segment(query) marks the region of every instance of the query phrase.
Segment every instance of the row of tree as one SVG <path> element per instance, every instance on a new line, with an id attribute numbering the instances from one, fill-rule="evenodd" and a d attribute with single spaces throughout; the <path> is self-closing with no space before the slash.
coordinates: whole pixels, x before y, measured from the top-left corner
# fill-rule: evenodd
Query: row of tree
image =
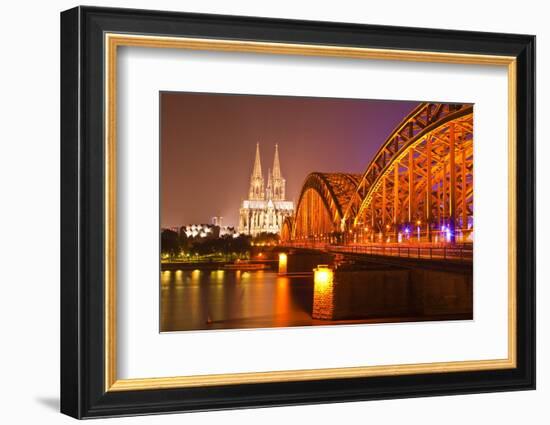
<path id="1" fill-rule="evenodd" d="M 249 254 L 252 245 L 273 245 L 277 243 L 279 239 L 278 235 L 271 233 L 262 233 L 253 238 L 248 235 L 241 234 L 236 237 L 230 234 L 219 236 L 219 229 L 210 233 L 206 236 L 188 236 L 183 230 L 178 232 L 168 229 L 163 229 L 161 233 L 161 254 L 172 259 L 185 255 L 194 256 L 205 256 L 218 254 L 224 256 L 234 255 L 238 257 L 242 257 Z"/>

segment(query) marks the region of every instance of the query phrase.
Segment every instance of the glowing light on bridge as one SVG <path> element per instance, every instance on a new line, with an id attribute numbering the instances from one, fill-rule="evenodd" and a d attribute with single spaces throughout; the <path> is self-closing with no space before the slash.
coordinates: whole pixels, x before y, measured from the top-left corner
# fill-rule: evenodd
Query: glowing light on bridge
<path id="1" fill-rule="evenodd" d="M 278 273 L 281 275 L 283 275 L 287 273 L 287 262 L 288 258 L 286 253 L 280 253 L 279 256 L 279 260 Z"/>
<path id="2" fill-rule="evenodd" d="M 314 282 L 320 289 L 324 289 L 328 285 L 332 283 L 333 271 L 326 265 L 319 265 L 314 271 Z"/>
<path id="3" fill-rule="evenodd" d="M 326 265 L 319 265 L 314 270 L 314 293 L 312 317 L 315 319 L 331 320 L 334 316 L 334 272 Z"/>

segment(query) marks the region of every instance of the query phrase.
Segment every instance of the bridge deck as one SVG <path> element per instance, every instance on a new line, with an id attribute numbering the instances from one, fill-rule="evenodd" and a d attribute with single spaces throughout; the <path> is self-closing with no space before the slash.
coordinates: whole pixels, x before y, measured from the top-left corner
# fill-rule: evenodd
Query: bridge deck
<path id="1" fill-rule="evenodd" d="M 408 267 L 414 267 L 420 265 L 429 268 L 471 270 L 473 262 L 473 250 L 472 245 L 441 245 L 419 244 L 380 244 L 358 245 L 333 245 L 321 243 L 294 243 L 287 246 L 290 248 L 321 251 L 334 254 L 341 254 L 358 259 Z"/>

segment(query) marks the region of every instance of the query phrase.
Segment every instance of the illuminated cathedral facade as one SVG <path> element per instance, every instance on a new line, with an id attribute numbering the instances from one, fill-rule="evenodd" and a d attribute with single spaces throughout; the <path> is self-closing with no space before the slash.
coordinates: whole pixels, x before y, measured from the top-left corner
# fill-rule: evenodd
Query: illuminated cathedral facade
<path id="1" fill-rule="evenodd" d="M 264 232 L 279 234 L 286 217 L 292 216 L 294 209 L 294 202 L 285 200 L 286 180 L 282 177 L 279 158 L 278 145 L 275 145 L 275 151 L 273 163 L 273 168 L 268 170 L 267 181 L 266 185 L 262 172 L 259 145 L 257 143 L 253 169 L 250 180 L 248 199 L 244 200 L 241 205 L 238 232 L 254 236 Z"/>

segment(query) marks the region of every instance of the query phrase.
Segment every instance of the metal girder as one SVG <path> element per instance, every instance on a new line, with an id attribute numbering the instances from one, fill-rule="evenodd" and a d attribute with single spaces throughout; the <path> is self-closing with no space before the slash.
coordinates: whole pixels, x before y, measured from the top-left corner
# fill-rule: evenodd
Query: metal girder
<path id="1" fill-rule="evenodd" d="M 293 236 L 292 231 L 293 233 L 293 228 L 294 218 L 292 217 L 288 217 L 288 216 L 284 219 L 281 230 L 280 239 L 282 241 L 289 241 L 291 240 Z"/>
<path id="2" fill-rule="evenodd" d="M 355 191 L 361 175 L 345 173 L 322 173 L 314 172 L 307 176 L 303 185 L 297 204 L 292 234 L 293 238 L 305 235 L 309 236 L 312 231 L 316 233 L 321 232 L 330 232 L 338 230 L 346 207 Z"/>
<path id="3" fill-rule="evenodd" d="M 409 239 L 413 231 L 417 240 L 432 241 L 432 233 L 448 242 L 455 242 L 458 234 L 462 241 L 466 243 L 473 229 L 473 118 L 471 106 L 447 115 L 444 110 L 439 111 L 440 120 L 433 124 L 431 130 L 420 135 L 402 146 L 385 165 L 371 182 L 365 174 L 352 201 L 346 211 L 348 219 L 346 229 L 352 233 L 360 233 L 360 237 L 354 237 L 354 241 L 366 240 L 371 241 L 398 242 L 404 237 Z M 358 194 L 363 195 L 358 203 Z M 369 223 L 369 227 L 365 228 L 365 223 Z"/>
<path id="4" fill-rule="evenodd" d="M 408 240 L 413 227 L 418 240 L 436 242 L 445 236 L 447 242 L 455 242 L 458 231 L 462 242 L 467 241 L 473 230 L 473 106 L 466 104 L 446 104 L 422 103 L 401 122 L 386 140 L 372 160 L 363 175 L 340 173 L 311 173 L 306 179 L 301 191 L 293 222 L 289 223 L 292 239 L 325 237 L 334 232 L 344 235 L 344 242 L 400 242 L 405 232 Z"/>
<path id="5" fill-rule="evenodd" d="M 344 212 L 344 219 L 347 224 L 358 216 L 360 208 L 370 189 L 387 170 L 390 165 L 406 151 L 413 144 L 449 121 L 472 113 L 474 106 L 467 104 L 446 104 L 422 103 L 409 114 L 396 128 L 381 147 L 367 168 L 360 181 L 350 203 Z"/>

